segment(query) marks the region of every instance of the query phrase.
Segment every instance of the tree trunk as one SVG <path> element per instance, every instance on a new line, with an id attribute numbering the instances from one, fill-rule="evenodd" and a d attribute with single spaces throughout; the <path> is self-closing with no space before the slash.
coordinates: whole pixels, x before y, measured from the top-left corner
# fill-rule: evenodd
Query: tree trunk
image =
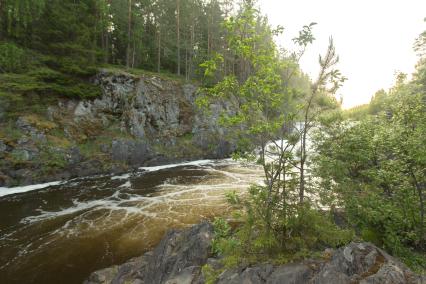
<path id="1" fill-rule="evenodd" d="M 135 40 L 133 40 L 132 56 L 132 61 L 131 68 L 134 68 L 135 62 L 135 54 L 136 56 L 135 51 L 136 49 L 135 44 Z"/>
<path id="2" fill-rule="evenodd" d="M 97 39 L 98 29 L 97 31 L 99 20 L 100 22 L 99 16 L 100 18 L 100 14 L 96 6 L 95 7 L 95 21 L 93 34 L 92 43 L 92 44 L 91 63 L 94 64 L 96 63 L 96 55 L 95 51 L 97 48 Z"/>
<path id="3" fill-rule="evenodd" d="M 177 74 L 180 75 L 181 75 L 181 68 L 180 49 L 180 0 L 176 0 L 177 22 L 176 21 L 177 29 Z"/>
<path id="4" fill-rule="evenodd" d="M 412 167 L 410 165 L 410 174 L 413 180 L 413 183 L 417 191 L 417 193 L 419 198 L 420 220 L 420 233 L 422 240 L 426 239 L 424 227 L 425 217 L 424 195 L 423 192 L 424 188 L 424 184 L 419 183 L 417 178 Z"/>
<path id="5" fill-rule="evenodd" d="M 188 51 L 188 47 L 186 44 L 185 53 L 185 80 L 188 81 L 189 79 L 189 75 L 188 71 L 189 67 L 188 68 L 189 64 L 189 58 Z"/>
<path id="6" fill-rule="evenodd" d="M 195 32 L 195 27 L 194 23 L 192 23 L 191 28 L 190 46 L 190 50 L 189 67 L 189 78 L 192 78 L 193 74 L 193 66 L 194 50 Z"/>
<path id="7" fill-rule="evenodd" d="M 109 47 L 109 35 L 107 31 L 105 34 L 105 53 L 104 62 L 107 63 L 109 62 L 109 54 L 110 50 Z"/>
<path id="8" fill-rule="evenodd" d="M 303 204 L 305 192 L 305 171 L 306 151 L 306 143 L 307 125 L 306 120 L 307 122 L 307 117 L 305 117 L 305 121 L 303 126 L 303 130 L 301 140 L 301 147 L 300 168 L 300 176 L 299 187 L 300 185 L 299 192 L 299 202 Z"/>
<path id="9" fill-rule="evenodd" d="M 157 57 L 157 72 L 160 73 L 161 69 L 161 26 L 159 26 L 158 31 L 158 41 L 157 46 L 158 44 Z"/>
<path id="10" fill-rule="evenodd" d="M 128 68 L 130 67 L 131 53 L 131 35 L 132 17 L 132 0 L 129 0 L 128 3 L 128 28 L 127 41 L 126 60 L 126 67 Z"/>

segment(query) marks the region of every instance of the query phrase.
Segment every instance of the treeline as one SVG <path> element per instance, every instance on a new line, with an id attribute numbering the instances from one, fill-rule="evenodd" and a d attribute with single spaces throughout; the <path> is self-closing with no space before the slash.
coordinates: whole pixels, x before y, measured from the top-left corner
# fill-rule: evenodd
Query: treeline
<path id="1" fill-rule="evenodd" d="M 390 96 L 394 91 L 396 87 L 406 83 L 407 79 L 407 74 L 399 72 L 396 76 L 396 81 L 394 87 L 387 91 L 383 89 L 378 90 L 372 97 L 369 104 L 360 105 L 344 111 L 345 117 L 355 120 L 360 120 L 368 115 L 376 115 L 381 112 L 386 110 L 387 102 Z M 422 62 L 420 61 L 418 66 L 421 67 Z M 422 68 L 418 68 L 419 71 Z M 417 72 L 416 75 L 418 77 Z"/>
<path id="2" fill-rule="evenodd" d="M 230 0 L 66 0 L 1 0 L 0 5 L 0 42 L 14 43 L 18 48 L 30 49 L 41 53 L 77 61 L 81 64 L 97 65 L 102 63 L 123 65 L 133 68 L 140 68 L 158 72 L 163 71 L 184 75 L 187 79 L 198 78 L 202 76 L 198 66 L 216 52 L 222 52 L 228 48 L 222 24 L 233 13 L 234 1 Z M 238 58 L 233 54 L 228 54 L 225 64 L 228 71 L 237 72 L 240 68 Z M 22 63 L 9 64 L 3 63 L 3 72 L 12 71 Z M 16 54 L 21 53 L 9 45 L 3 53 Z M 23 56 L 16 56 L 18 62 Z"/>

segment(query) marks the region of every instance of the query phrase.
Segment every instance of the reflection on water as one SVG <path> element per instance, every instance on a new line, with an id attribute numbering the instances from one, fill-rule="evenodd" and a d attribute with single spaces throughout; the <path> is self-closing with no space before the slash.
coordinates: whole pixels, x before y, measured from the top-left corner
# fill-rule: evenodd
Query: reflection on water
<path id="1" fill-rule="evenodd" d="M 252 166 L 245 166 L 226 160 L 220 161 L 200 161 L 177 166 L 145 168 L 140 172 L 115 177 L 107 176 L 72 180 L 66 183 L 52 185 L 46 188 L 0 197 L 0 273 L 3 283 L 80 283 L 94 270 L 123 262 L 128 259 L 142 254 L 156 244 L 167 229 L 181 227 L 196 223 L 202 219 L 224 214 L 229 209 L 224 199 L 224 192 L 232 189 L 242 193 L 250 183 L 257 183 L 261 181 L 261 170 Z"/>

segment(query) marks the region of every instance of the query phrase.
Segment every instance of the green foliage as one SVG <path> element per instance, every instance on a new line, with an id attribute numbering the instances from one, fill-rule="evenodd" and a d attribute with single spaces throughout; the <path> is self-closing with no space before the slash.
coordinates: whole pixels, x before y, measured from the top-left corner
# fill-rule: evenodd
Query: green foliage
<path id="1" fill-rule="evenodd" d="M 42 147 L 42 148 L 39 159 L 44 168 L 45 171 L 49 171 L 51 170 L 56 171 L 56 170 L 65 168 L 67 164 L 67 162 L 65 154 L 61 149 L 56 148 L 52 145 L 46 145 Z"/>
<path id="2" fill-rule="evenodd" d="M 100 96 L 101 92 L 99 87 L 85 81 L 69 75 L 64 74 L 46 67 L 43 67 L 35 69 L 23 74 L 15 74 L 11 73 L 5 74 L 0 74 L 0 91 L 6 91 L 10 93 L 23 94 L 32 94 L 34 93 L 42 95 L 52 95 L 63 96 L 71 98 L 95 98 Z"/>
<path id="3" fill-rule="evenodd" d="M 230 191 L 224 194 L 226 198 L 228 203 L 234 206 L 236 206 L 242 202 L 239 196 L 235 190 L 234 191 Z"/>
<path id="4" fill-rule="evenodd" d="M 207 264 L 202 267 L 202 273 L 204 277 L 204 280 L 206 284 L 215 284 L 217 280 L 219 275 L 223 272 L 223 269 L 220 269 L 216 270 L 212 267 L 209 265 Z"/>
<path id="5" fill-rule="evenodd" d="M 21 72 L 27 70 L 29 62 L 29 56 L 25 50 L 12 43 L 0 43 L 0 73 L 9 72 Z"/>
<path id="6" fill-rule="evenodd" d="M 237 228 L 235 232 L 231 234 L 229 227 L 222 219 L 215 220 L 215 231 L 214 252 L 223 256 L 223 264 L 227 267 L 233 267 L 242 264 L 261 262 L 265 260 L 272 261 L 279 263 L 284 263 L 311 257 L 318 257 L 320 251 L 327 247 L 340 247 L 350 242 L 353 237 L 353 231 L 339 228 L 333 223 L 330 213 L 326 212 L 322 212 L 307 205 L 301 206 L 295 206 L 295 213 L 285 219 L 280 219 L 278 215 L 274 220 L 274 234 L 267 234 L 266 222 L 262 221 L 264 214 L 259 210 L 255 210 L 254 206 L 260 206 L 252 201 L 245 202 L 246 215 L 243 216 L 244 224 Z"/>
<path id="7" fill-rule="evenodd" d="M 366 104 L 362 105 L 356 106 L 354 107 L 346 110 L 345 109 L 343 113 L 345 117 L 345 118 L 354 120 L 356 121 L 361 120 L 366 116 L 370 114 L 369 104 Z"/>
<path id="8" fill-rule="evenodd" d="M 60 71 L 69 75 L 88 76 L 89 71 L 87 66 L 96 66 L 105 63 L 160 72 L 164 71 L 171 73 L 185 74 L 186 81 L 202 77 L 201 70 L 198 65 L 216 51 L 226 49 L 223 39 L 224 30 L 220 24 L 232 8 L 232 1 L 208 1 L 190 0 L 177 2 L 168 0 L 122 0 L 110 1 L 88 0 L 2 0 L 0 7 L 0 39 L 20 47 L 16 49 L 7 48 L 7 54 L 18 55 L 13 57 L 6 57 L 8 69 L 0 72 L 15 72 L 26 66 L 21 64 L 25 57 L 18 57 L 21 46 L 55 58 L 48 66 L 56 70 L 56 65 L 61 65 Z M 0 47 L 0 58 L 4 59 L 2 49 Z M 227 60 L 230 64 L 232 57 L 228 56 Z"/>
<path id="9" fill-rule="evenodd" d="M 298 163 L 298 158 L 295 154 L 296 144 L 303 134 L 292 131 L 297 118 L 304 116 L 306 125 L 312 125 L 313 117 L 321 114 L 321 110 L 337 107 L 335 101 L 331 96 L 344 80 L 340 73 L 332 67 L 338 60 L 331 40 L 325 58 L 319 58 L 322 70 L 320 78 L 313 86 L 297 89 L 292 78 L 300 76 L 298 61 L 306 48 L 314 39 L 312 29 L 315 23 L 305 26 L 294 41 L 301 49 L 298 53 L 287 57 L 279 53 L 273 41 L 273 37 L 276 33 L 254 7 L 250 0 L 242 4 L 237 15 L 228 19 L 224 24 L 227 31 L 228 46 L 241 63 L 241 72 L 226 74 L 223 64 L 227 53 L 216 54 L 201 65 L 205 69 L 206 87 L 197 100 L 198 105 L 208 109 L 211 102 L 226 102 L 234 107 L 235 111 L 224 110 L 220 115 L 219 123 L 228 128 L 231 137 L 237 141 L 238 149 L 233 158 L 256 160 L 263 168 L 265 175 L 265 185 L 252 185 L 249 189 L 249 194 L 242 199 L 234 193 L 227 193 L 227 199 L 236 208 L 244 223 L 235 234 L 229 235 L 223 224 L 219 224 L 221 235 L 215 240 L 214 251 L 223 255 L 225 266 L 233 266 L 246 262 L 258 261 L 270 257 L 290 260 L 309 255 L 314 251 L 327 246 L 338 246 L 350 241 L 352 232 L 338 229 L 327 214 L 322 215 L 311 203 L 300 198 L 300 186 L 305 177 L 294 172 L 294 165 Z M 306 126 L 303 135 L 306 139 L 307 130 Z M 306 155 L 299 160 L 306 161 Z"/>
<path id="10" fill-rule="evenodd" d="M 426 134 L 426 116 L 425 93 L 422 85 L 415 81 L 404 83 L 405 78 L 401 77 L 387 95 L 383 92 L 378 92 L 369 106 L 370 110 L 375 109 L 376 116 L 366 116 L 358 122 L 346 122 L 339 119 L 324 125 L 318 135 L 316 149 L 319 154 L 315 160 L 315 172 L 321 179 L 320 186 L 329 197 L 329 205 L 343 206 L 351 223 L 355 225 L 363 238 L 385 248 L 390 252 L 405 259 L 410 263 L 425 263 L 423 254 L 423 260 L 409 261 L 412 254 L 408 252 L 414 248 L 422 253 L 426 250 L 424 188 L 426 173 L 426 147 L 424 141 Z"/>
<path id="11" fill-rule="evenodd" d="M 9 140 L 15 141 L 19 139 L 23 136 L 23 134 L 22 130 L 18 129 L 15 125 L 11 123 L 6 123 L 8 124 L 3 124 L 1 128 L 0 129 L 0 139 Z"/>
<path id="12" fill-rule="evenodd" d="M 212 242 L 212 252 L 216 254 L 220 254 L 224 252 L 223 243 L 224 239 L 226 239 L 230 236 L 231 232 L 231 228 L 227 222 L 222 218 L 215 218 L 215 219 L 213 223 L 214 229 L 214 236 L 215 236 Z"/>
<path id="13" fill-rule="evenodd" d="M 412 248 L 405 248 L 398 253 L 398 257 L 414 271 L 420 274 L 424 274 L 426 270 L 426 254 L 423 252 L 419 252 L 416 250 Z"/>

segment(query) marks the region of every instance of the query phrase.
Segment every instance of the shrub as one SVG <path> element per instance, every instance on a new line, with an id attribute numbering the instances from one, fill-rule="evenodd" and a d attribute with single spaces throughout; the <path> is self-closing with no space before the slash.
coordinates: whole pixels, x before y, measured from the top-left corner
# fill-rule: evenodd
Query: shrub
<path id="1" fill-rule="evenodd" d="M 244 200 L 245 215 L 243 215 L 244 224 L 231 233 L 229 225 L 222 219 L 216 219 L 214 223 L 216 235 L 213 244 L 213 252 L 224 256 L 223 261 L 225 266 L 230 267 L 246 263 L 252 263 L 267 260 L 277 261 L 281 263 L 318 255 L 318 252 L 328 247 L 337 247 L 345 245 L 352 240 L 354 234 L 352 230 L 341 229 L 334 224 L 330 213 L 313 208 L 309 203 L 292 205 L 293 212 L 285 216 L 278 214 L 272 216 L 273 223 L 267 224 L 262 211 L 264 200 L 258 196 L 261 186 L 252 186 L 248 199 Z M 268 225 L 273 228 L 273 232 L 268 233 L 266 229 Z M 235 199 L 231 198 L 232 203 L 235 204 Z M 239 210 L 240 205 L 236 205 Z"/>
<path id="2" fill-rule="evenodd" d="M 29 56 L 25 50 L 12 43 L 0 43 L 0 72 L 14 72 L 16 73 L 24 71 L 27 69 L 29 61 Z"/>

